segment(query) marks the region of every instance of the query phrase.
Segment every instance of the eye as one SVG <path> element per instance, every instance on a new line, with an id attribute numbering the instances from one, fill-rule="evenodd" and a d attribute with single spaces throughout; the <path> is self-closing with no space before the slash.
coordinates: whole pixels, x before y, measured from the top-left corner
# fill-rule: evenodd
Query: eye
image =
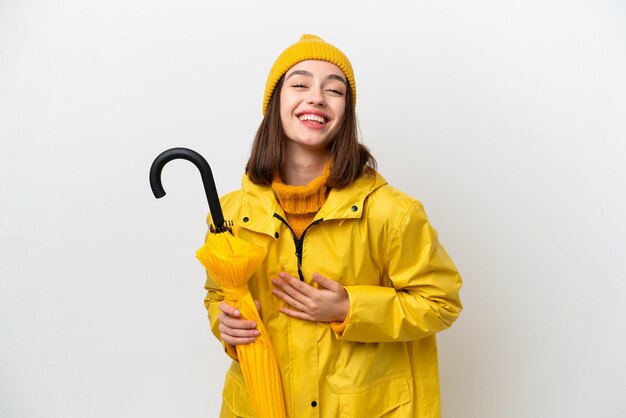
<path id="1" fill-rule="evenodd" d="M 335 89 L 327 89 L 327 91 L 334 94 L 339 96 L 343 96 L 344 93 L 342 91 Z"/>
<path id="2" fill-rule="evenodd" d="M 297 84 L 293 84 L 292 87 L 297 88 L 306 88 L 306 85 L 305 85 L 301 83 L 295 83 Z"/>

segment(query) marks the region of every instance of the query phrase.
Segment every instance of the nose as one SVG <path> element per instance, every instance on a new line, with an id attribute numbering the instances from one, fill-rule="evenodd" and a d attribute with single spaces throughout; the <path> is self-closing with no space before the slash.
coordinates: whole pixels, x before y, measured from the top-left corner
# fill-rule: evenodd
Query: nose
<path id="1" fill-rule="evenodd" d="M 312 105 L 320 106 L 324 106 L 325 104 L 324 96 L 322 91 L 321 88 L 311 88 L 309 91 L 309 95 L 307 99 L 307 104 Z"/>

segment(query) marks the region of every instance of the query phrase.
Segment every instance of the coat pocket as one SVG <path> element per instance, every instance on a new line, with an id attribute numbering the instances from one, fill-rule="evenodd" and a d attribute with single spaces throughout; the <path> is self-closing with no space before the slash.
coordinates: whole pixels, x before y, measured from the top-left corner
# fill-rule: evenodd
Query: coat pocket
<path id="1" fill-rule="evenodd" d="M 255 418 L 256 414 L 250 400 L 249 394 L 239 364 L 234 361 L 226 375 L 224 386 L 222 394 L 223 401 L 233 414 L 238 417 L 245 418 Z"/>
<path id="2" fill-rule="evenodd" d="M 339 388 L 332 388 L 332 391 L 339 397 L 341 418 L 354 418 L 365 417 L 378 418 L 395 409 L 412 401 L 413 397 L 412 383 L 410 375 L 404 374 L 398 374 L 377 380 L 366 386 Z"/>

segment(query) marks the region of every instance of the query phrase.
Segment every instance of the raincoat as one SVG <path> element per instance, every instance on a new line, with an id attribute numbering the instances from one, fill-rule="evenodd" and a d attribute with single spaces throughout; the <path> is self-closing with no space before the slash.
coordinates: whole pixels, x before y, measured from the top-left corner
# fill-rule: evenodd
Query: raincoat
<path id="1" fill-rule="evenodd" d="M 344 189 L 331 189 L 326 202 L 298 241 L 294 237 L 270 186 L 255 185 L 244 175 L 242 189 L 225 196 L 221 201 L 226 219 L 233 219 L 235 235 L 268 249 L 268 255 L 248 283 L 252 296 L 260 301 L 261 315 L 276 352 L 282 380 L 288 417 L 440 418 L 440 398 L 436 342 L 434 334 L 449 327 L 462 310 L 459 294 L 461 279 L 452 261 L 438 241 L 437 234 L 429 223 L 421 203 L 390 186 L 379 173 L 363 175 Z M 283 270 L 313 286 L 312 273 L 317 272 L 344 285 L 349 297 L 350 309 L 345 324 L 314 322 L 289 317 L 277 309 L 286 303 L 273 295 L 271 282 Z M 223 394 L 223 416 L 254 417 L 238 362 L 234 360 L 226 376 Z M 206 281 L 207 294 L 205 301 L 213 332 L 219 338 L 217 315 L 223 295 L 215 280 L 209 275 Z"/>

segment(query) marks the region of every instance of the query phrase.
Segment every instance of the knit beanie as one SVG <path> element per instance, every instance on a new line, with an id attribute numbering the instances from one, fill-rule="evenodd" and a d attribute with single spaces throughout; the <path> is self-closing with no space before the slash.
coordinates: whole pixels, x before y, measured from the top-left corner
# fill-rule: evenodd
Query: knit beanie
<path id="1" fill-rule="evenodd" d="M 327 43 L 317 36 L 309 34 L 304 34 L 299 41 L 292 45 L 282 52 L 271 68 L 266 84 L 262 112 L 264 116 L 267 111 L 273 92 L 280 78 L 293 66 L 302 61 L 309 60 L 320 60 L 329 62 L 339 67 L 347 77 L 351 92 L 354 106 L 356 105 L 356 88 L 354 76 L 351 64 L 347 57 L 339 49 L 332 45 Z"/>

